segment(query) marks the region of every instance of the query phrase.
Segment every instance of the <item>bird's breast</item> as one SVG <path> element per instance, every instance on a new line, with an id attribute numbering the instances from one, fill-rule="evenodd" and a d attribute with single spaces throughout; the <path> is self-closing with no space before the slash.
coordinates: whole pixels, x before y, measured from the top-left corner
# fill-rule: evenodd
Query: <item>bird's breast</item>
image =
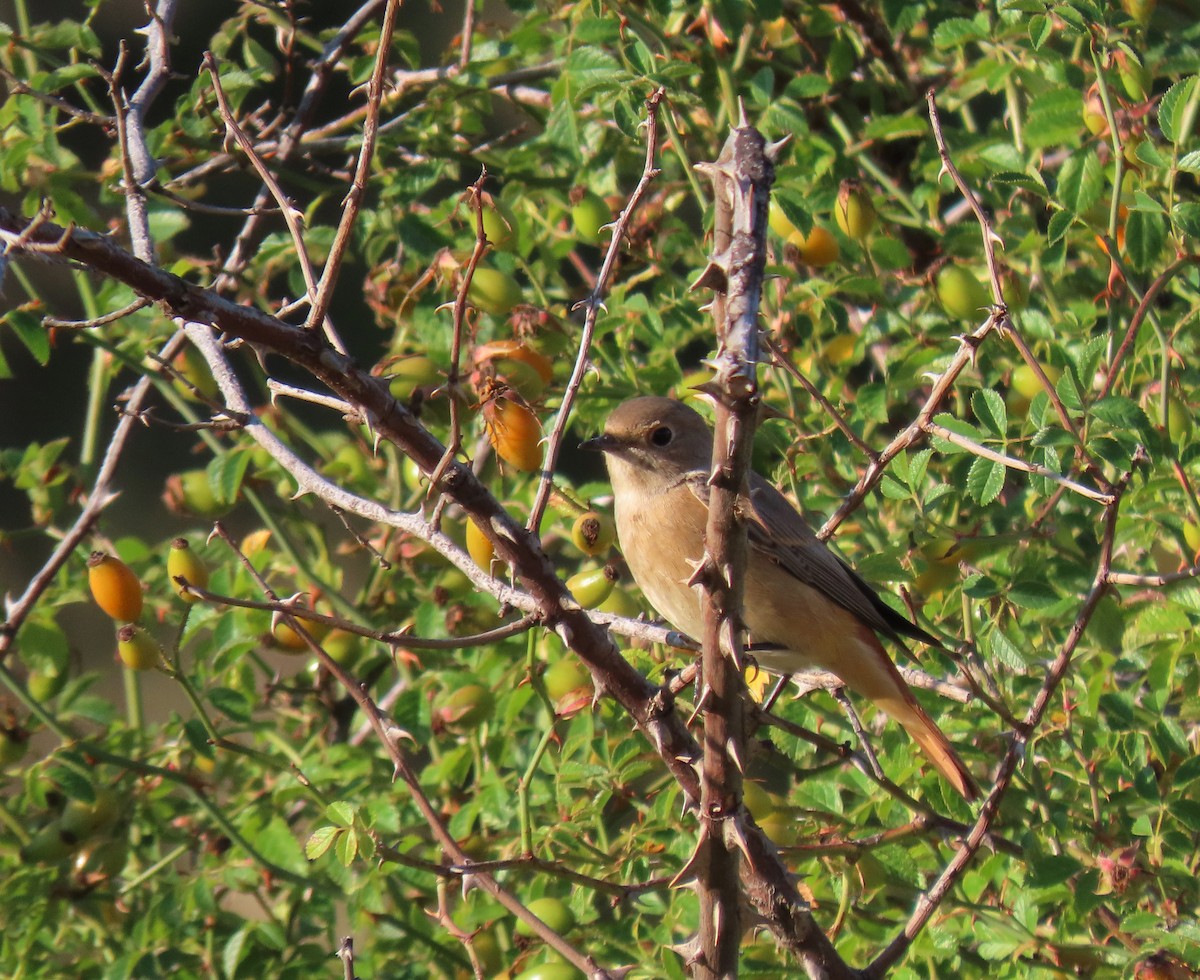
<path id="1" fill-rule="evenodd" d="M 617 531 L 626 562 L 635 581 L 657 613 L 675 628 L 694 637 L 702 632 L 702 614 L 700 592 L 686 585 L 703 553 L 703 539 L 707 510 L 688 488 L 679 486 L 657 495 L 617 494 L 615 501 Z"/>

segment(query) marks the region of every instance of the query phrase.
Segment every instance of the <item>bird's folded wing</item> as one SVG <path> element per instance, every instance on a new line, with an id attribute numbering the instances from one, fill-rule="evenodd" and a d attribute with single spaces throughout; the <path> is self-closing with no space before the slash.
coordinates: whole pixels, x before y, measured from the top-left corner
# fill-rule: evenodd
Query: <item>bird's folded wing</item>
<path id="1" fill-rule="evenodd" d="M 817 590 L 858 617 L 864 624 L 898 642 L 902 634 L 932 645 L 939 645 L 937 640 L 882 601 L 870 586 L 820 539 L 786 497 L 760 475 L 752 473 L 750 479 L 750 496 L 744 515 L 751 555 L 772 562 L 805 584 Z M 687 482 L 694 494 L 707 504 L 708 498 L 707 474 L 693 474 Z"/>

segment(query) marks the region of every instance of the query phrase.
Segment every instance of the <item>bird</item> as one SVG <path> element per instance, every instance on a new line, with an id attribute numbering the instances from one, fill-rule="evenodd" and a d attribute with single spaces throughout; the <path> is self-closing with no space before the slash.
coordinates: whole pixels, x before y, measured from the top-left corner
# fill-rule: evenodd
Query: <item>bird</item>
<path id="1" fill-rule="evenodd" d="M 761 475 L 751 472 L 748 481 L 748 494 L 739 507 L 748 537 L 742 615 L 752 653 L 760 667 L 783 675 L 817 668 L 836 675 L 847 688 L 872 702 L 908 732 L 943 777 L 968 801 L 978 798 L 978 786 L 944 734 L 921 706 L 880 642 L 879 635 L 903 645 L 902 636 L 940 647 L 935 638 L 882 601 L 872 587 L 822 541 L 786 497 Z M 704 632 L 701 589 L 688 583 L 704 554 L 713 436 L 703 417 L 685 403 L 666 397 L 642 396 L 622 402 L 608 416 L 601 435 L 583 442 L 581 449 L 603 452 L 614 493 L 615 524 L 620 547 L 634 580 L 657 613 L 677 629 L 695 638 Z"/>

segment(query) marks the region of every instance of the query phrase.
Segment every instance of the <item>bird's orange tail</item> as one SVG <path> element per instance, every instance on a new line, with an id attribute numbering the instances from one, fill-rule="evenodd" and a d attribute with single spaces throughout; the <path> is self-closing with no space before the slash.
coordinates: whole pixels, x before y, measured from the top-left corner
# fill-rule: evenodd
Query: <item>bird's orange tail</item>
<path id="1" fill-rule="evenodd" d="M 869 663 L 859 664 L 857 669 L 840 673 L 851 689 L 866 697 L 906 730 L 942 775 L 968 802 L 977 799 L 980 794 L 976 783 L 944 734 L 917 701 L 902 676 L 883 649 L 875 635 L 864 627 L 860 636 L 864 645 L 870 646 Z"/>

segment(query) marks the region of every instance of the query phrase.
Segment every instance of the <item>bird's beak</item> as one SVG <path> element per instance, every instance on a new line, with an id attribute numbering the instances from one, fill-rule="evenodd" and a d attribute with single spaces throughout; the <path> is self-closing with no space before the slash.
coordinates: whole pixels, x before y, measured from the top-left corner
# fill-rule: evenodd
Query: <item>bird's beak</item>
<path id="1" fill-rule="evenodd" d="M 614 437 L 608 434 L 601 435 L 584 441 L 579 444 L 579 449 L 587 451 L 600 452 L 606 452 L 610 451 L 616 447 L 618 440 Z"/>

